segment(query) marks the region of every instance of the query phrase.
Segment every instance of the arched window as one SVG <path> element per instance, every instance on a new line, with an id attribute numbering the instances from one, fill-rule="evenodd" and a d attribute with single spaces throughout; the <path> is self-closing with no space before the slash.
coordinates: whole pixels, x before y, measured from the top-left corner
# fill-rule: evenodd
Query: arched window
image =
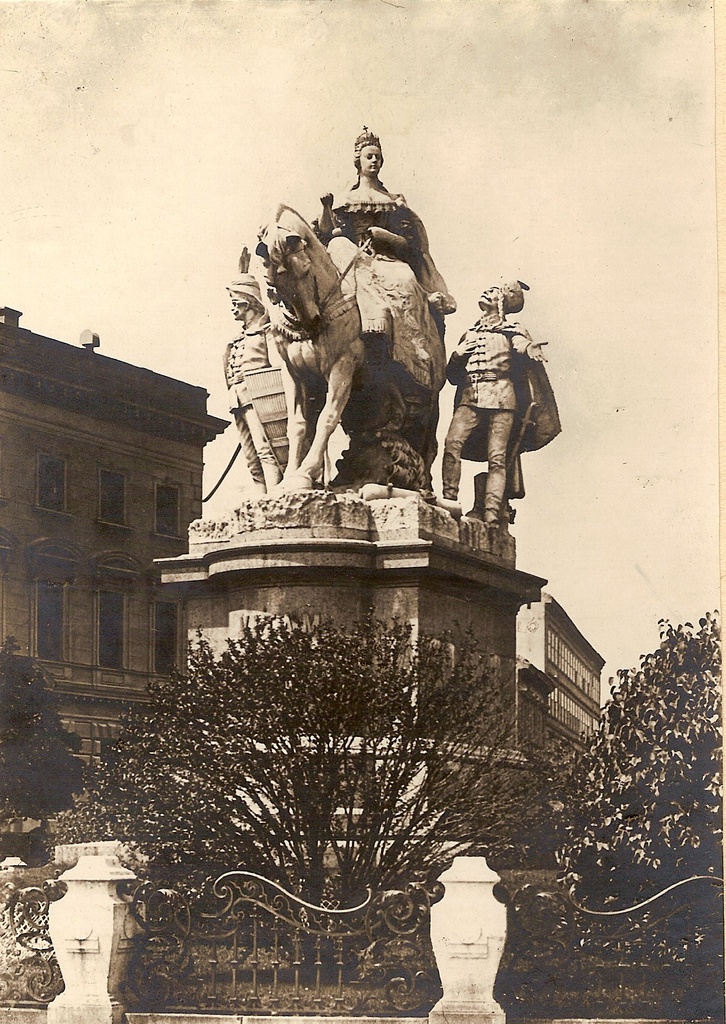
<path id="1" fill-rule="evenodd" d="M 108 582 L 112 581 L 121 586 L 131 586 L 142 576 L 142 567 L 137 560 L 123 553 L 114 552 L 100 554 L 93 559 L 93 570 L 95 579 Z"/>
<path id="2" fill-rule="evenodd" d="M 141 568 L 137 561 L 122 553 L 107 553 L 94 558 L 94 575 L 97 586 L 96 642 L 98 664 L 103 668 L 122 670 L 127 664 L 128 610 L 129 592 L 141 576 Z"/>
<path id="3" fill-rule="evenodd" d="M 29 566 L 34 583 L 34 618 L 35 654 L 42 660 L 61 661 L 66 660 L 67 643 L 68 589 L 75 581 L 79 562 L 77 551 L 68 544 L 51 540 L 41 540 L 33 545 L 28 552 Z"/>

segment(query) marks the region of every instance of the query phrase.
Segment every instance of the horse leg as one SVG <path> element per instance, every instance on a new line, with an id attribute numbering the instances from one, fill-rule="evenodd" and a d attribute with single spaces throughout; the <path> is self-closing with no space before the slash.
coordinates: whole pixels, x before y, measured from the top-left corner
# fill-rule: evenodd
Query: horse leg
<path id="1" fill-rule="evenodd" d="M 289 368 L 286 364 L 282 372 L 283 385 L 287 412 L 287 434 L 289 450 L 285 476 L 292 475 L 299 467 L 303 457 L 307 430 L 304 409 L 304 386 L 301 380 L 293 375 Z"/>
<path id="2" fill-rule="evenodd" d="M 339 424 L 350 395 L 356 362 L 351 353 L 339 359 L 332 367 L 329 378 L 326 400 L 319 416 L 313 441 L 309 451 L 296 472 L 283 480 L 281 488 L 286 491 L 302 490 L 312 488 L 315 481 L 319 479 L 323 470 L 326 451 L 330 437 Z"/>

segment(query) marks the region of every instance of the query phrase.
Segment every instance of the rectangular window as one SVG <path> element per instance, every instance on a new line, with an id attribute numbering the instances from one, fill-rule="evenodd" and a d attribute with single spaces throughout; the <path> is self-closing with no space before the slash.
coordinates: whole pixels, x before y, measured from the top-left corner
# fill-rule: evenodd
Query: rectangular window
<path id="1" fill-rule="evenodd" d="M 63 659 L 64 605 L 64 587 L 63 583 L 38 580 L 37 585 L 37 613 L 36 622 L 37 654 L 40 659 L 58 661 Z"/>
<path id="2" fill-rule="evenodd" d="M 102 469 L 99 473 L 99 518 L 105 522 L 120 525 L 125 525 L 125 476 L 120 473 Z"/>
<path id="3" fill-rule="evenodd" d="M 118 669 L 123 668 L 124 660 L 124 613 L 125 609 L 124 594 L 113 591 L 100 591 L 99 598 L 98 639 L 99 663 L 102 667 Z"/>
<path id="4" fill-rule="evenodd" d="M 172 673 L 176 666 L 176 661 L 178 637 L 178 610 L 176 604 L 168 602 L 159 602 L 154 605 L 154 671 L 159 674 L 167 675 Z"/>
<path id="5" fill-rule="evenodd" d="M 81 743 L 78 753 L 83 760 L 91 763 L 99 760 L 106 749 L 113 744 L 119 733 L 119 727 L 116 723 L 98 722 L 84 719 L 80 720 L 63 718 L 60 722 L 65 730 L 79 737 Z"/>
<path id="6" fill-rule="evenodd" d="M 58 457 L 40 454 L 38 458 L 37 499 L 38 506 L 49 510 L 60 512 L 65 511 L 65 460 Z"/>
<path id="7" fill-rule="evenodd" d="M 179 535 L 179 489 L 175 486 L 158 484 L 156 488 L 155 515 L 155 533 L 162 535 L 175 537 Z"/>

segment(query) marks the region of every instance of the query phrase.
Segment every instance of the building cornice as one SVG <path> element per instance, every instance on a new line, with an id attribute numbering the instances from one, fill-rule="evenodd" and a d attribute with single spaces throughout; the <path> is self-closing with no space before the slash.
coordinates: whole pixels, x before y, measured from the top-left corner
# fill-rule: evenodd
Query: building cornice
<path id="1" fill-rule="evenodd" d="M 568 640 L 573 647 L 579 647 L 579 652 L 585 658 L 589 658 L 593 665 L 597 666 L 597 671 L 601 672 L 605 664 L 605 660 L 581 632 L 559 602 L 549 593 L 542 594 L 546 616 L 551 616 L 556 622 L 559 629 L 566 634 Z"/>
<path id="2" fill-rule="evenodd" d="M 41 376 L 36 373 L 3 365 L 0 369 L 0 391 L 43 404 L 65 409 L 69 411 L 122 425 L 137 432 L 188 443 L 205 443 L 212 440 L 227 427 L 227 421 L 208 415 L 198 419 L 177 416 L 155 409 L 131 403 L 80 385 Z"/>

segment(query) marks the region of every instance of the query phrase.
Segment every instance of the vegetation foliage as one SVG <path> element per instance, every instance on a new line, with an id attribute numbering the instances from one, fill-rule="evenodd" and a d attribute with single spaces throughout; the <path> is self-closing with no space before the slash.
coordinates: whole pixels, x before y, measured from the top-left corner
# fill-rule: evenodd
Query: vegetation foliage
<path id="1" fill-rule="evenodd" d="M 661 644 L 656 652 L 642 657 L 639 670 L 621 671 L 597 732 L 571 770 L 566 789 L 563 836 L 559 857 L 563 876 L 578 903 L 589 911 L 609 911 L 612 916 L 578 915 L 578 933 L 582 962 L 594 965 L 583 973 L 586 1001 L 577 1015 L 609 1016 L 723 1016 L 722 747 L 720 630 L 718 616 L 707 614 L 696 627 L 661 622 Z M 628 1005 L 614 1008 L 613 988 L 599 995 L 586 978 L 617 969 L 621 996 L 635 985 Z M 640 910 L 612 914 L 643 903 Z"/>
<path id="2" fill-rule="evenodd" d="M 152 684 L 149 704 L 131 711 L 117 745 L 102 764 L 88 802 L 60 824 L 65 839 L 118 838 L 132 839 L 149 859 L 151 874 L 167 879 L 241 866 L 275 879 L 316 900 L 332 888 L 345 899 L 360 893 L 366 885 L 386 885 L 420 874 L 438 874 L 455 854 L 482 848 L 505 855 L 542 786 L 542 773 L 512 749 L 512 704 L 487 675 L 485 663 L 472 646 L 455 654 L 449 643 L 420 636 L 414 645 L 410 628 L 367 621 L 348 632 L 325 624 L 306 632 L 276 620 L 251 625 L 218 656 L 202 637 L 191 648 L 187 674 Z"/>
<path id="3" fill-rule="evenodd" d="M 722 874 L 722 745 L 720 680 L 721 660 L 719 622 L 716 616 L 706 615 L 695 630 L 690 624 L 675 627 L 663 620 L 659 650 L 642 658 L 639 670 L 622 670 L 593 740 L 572 771 L 568 804 L 568 824 L 560 857 L 566 882 L 574 885 L 582 901 L 594 907 L 615 901 L 624 905 L 652 895 L 654 890 L 693 874 Z"/>
<path id="4" fill-rule="evenodd" d="M 50 689 L 40 666 L 31 659 L 17 655 L 18 646 L 11 637 L 0 646 L 0 823 L 17 818 L 45 819 L 57 812 L 73 806 L 73 794 L 82 790 L 82 765 L 73 752 L 77 749 L 77 738 L 64 730 L 59 719 L 57 695 Z"/>

